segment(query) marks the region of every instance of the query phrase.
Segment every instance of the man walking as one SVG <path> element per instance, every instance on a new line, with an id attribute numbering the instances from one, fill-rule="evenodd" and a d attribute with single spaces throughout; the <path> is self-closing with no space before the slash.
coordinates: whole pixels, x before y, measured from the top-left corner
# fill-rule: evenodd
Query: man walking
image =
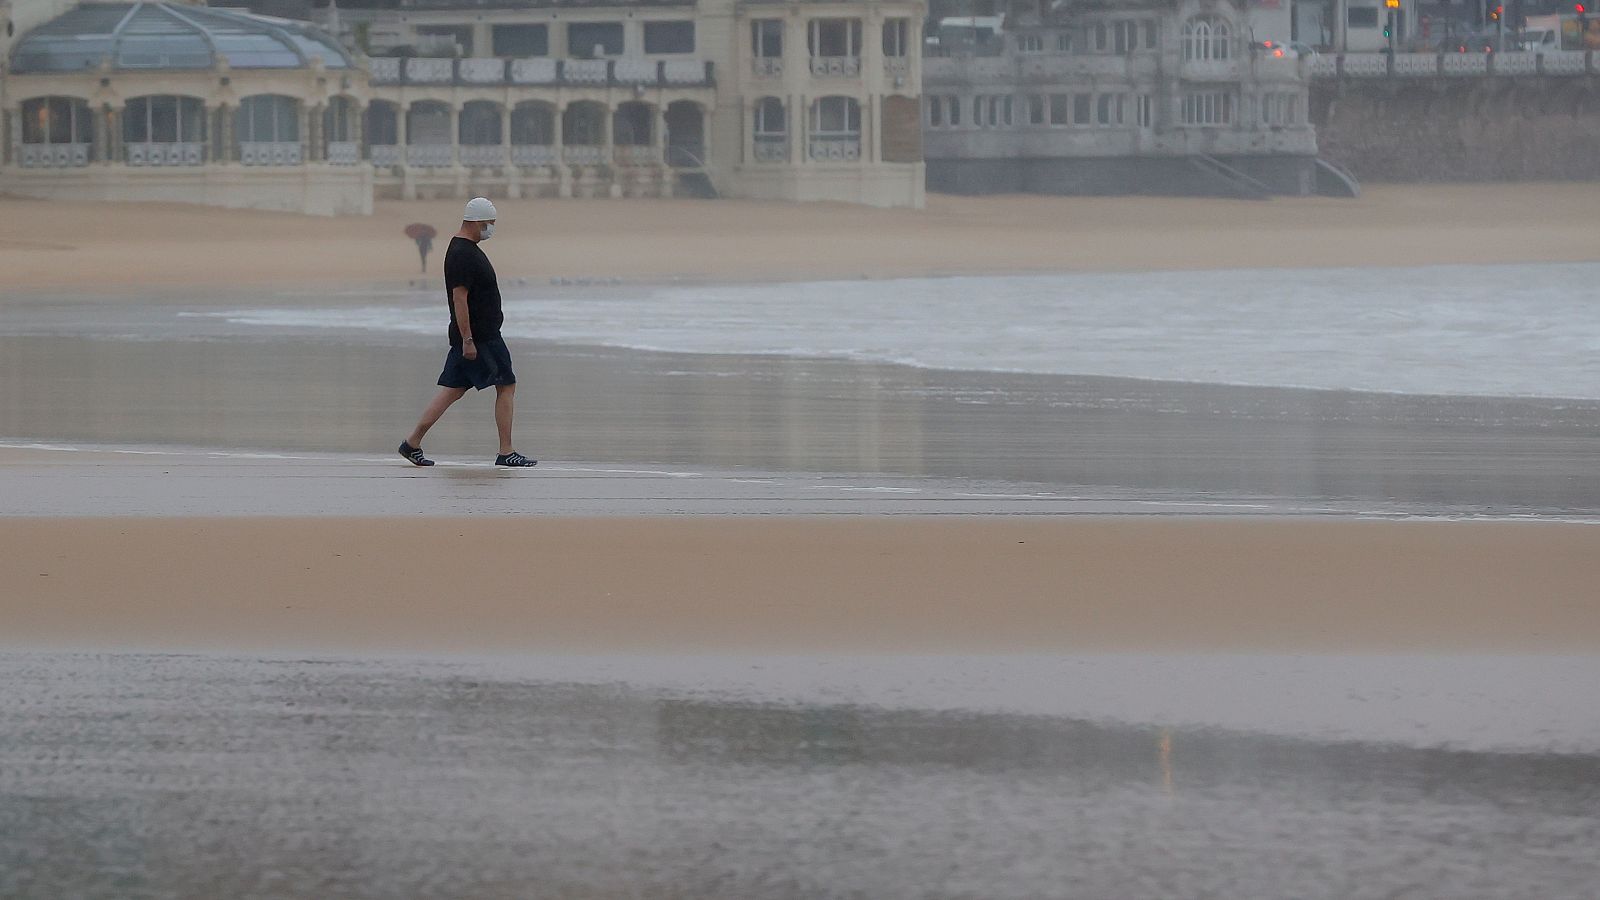
<path id="1" fill-rule="evenodd" d="M 430 466 L 435 463 L 424 455 L 420 445 L 425 435 L 451 405 L 464 396 L 468 388 L 480 390 L 492 385 L 496 388 L 495 417 L 500 441 L 496 466 L 531 467 L 538 463 L 513 450 L 511 437 L 516 380 L 509 351 L 499 333 L 503 322 L 502 303 L 494 270 L 479 244 L 492 236 L 498 212 L 488 199 L 480 197 L 467 202 L 461 228 L 450 241 L 443 261 L 450 321 L 448 332 L 450 347 L 438 384 L 441 390 L 427 406 L 413 432 L 399 446 L 398 453 L 416 466 Z"/>

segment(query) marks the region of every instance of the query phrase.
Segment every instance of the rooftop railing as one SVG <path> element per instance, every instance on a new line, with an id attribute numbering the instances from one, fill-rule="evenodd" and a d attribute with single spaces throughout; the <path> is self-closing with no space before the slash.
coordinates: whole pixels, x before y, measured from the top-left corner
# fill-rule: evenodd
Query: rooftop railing
<path id="1" fill-rule="evenodd" d="M 704 87 L 714 85 L 712 61 L 695 59 L 651 60 L 633 58 L 589 60 L 538 58 L 440 58 L 426 57 L 380 58 L 368 60 L 369 77 L 374 85 L 530 85 Z"/>
<path id="2" fill-rule="evenodd" d="M 1361 79 L 1374 78 L 1536 77 L 1600 75 L 1600 61 L 1594 51 L 1552 51 L 1489 52 L 1393 53 L 1381 52 L 1321 54 L 1312 61 L 1311 70 L 1313 78 Z"/>

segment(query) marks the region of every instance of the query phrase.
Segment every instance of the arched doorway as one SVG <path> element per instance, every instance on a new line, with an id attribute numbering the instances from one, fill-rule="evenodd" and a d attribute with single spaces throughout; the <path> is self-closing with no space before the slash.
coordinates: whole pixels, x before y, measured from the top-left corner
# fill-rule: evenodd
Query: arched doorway
<path id="1" fill-rule="evenodd" d="M 523 102 L 514 107 L 511 118 L 511 151 L 513 164 L 521 166 L 549 165 L 554 163 L 555 123 L 554 106 L 540 102 Z"/>
<path id="2" fill-rule="evenodd" d="M 612 122 L 615 161 L 620 164 L 646 164 L 656 161 L 657 155 L 654 144 L 654 109 L 646 103 L 631 101 L 620 104 L 613 116 Z"/>
<path id="3" fill-rule="evenodd" d="M 502 111 L 499 105 L 486 101 L 472 101 L 465 104 L 460 115 L 459 130 L 459 160 L 462 165 L 490 167 L 504 165 L 506 161 L 502 130 Z"/>
<path id="4" fill-rule="evenodd" d="M 415 167 L 445 167 L 454 163 L 454 139 L 449 105 L 438 101 L 421 101 L 411 105 L 407 117 L 406 164 Z"/>
<path id="5" fill-rule="evenodd" d="M 704 115 L 702 105 L 689 101 L 676 101 L 669 105 L 664 116 L 667 130 L 667 160 L 670 166 L 684 168 L 705 168 L 707 163 L 704 136 Z"/>
<path id="6" fill-rule="evenodd" d="M 606 109 L 598 102 L 581 101 L 568 105 L 562 115 L 562 138 L 564 150 L 564 161 L 574 164 L 587 165 L 597 165 L 603 162 L 603 148 L 607 123 Z"/>

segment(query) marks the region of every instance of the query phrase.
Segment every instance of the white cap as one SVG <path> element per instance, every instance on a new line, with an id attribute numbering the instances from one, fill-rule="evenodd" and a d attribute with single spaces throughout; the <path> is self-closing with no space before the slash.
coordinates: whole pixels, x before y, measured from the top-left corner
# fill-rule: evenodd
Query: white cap
<path id="1" fill-rule="evenodd" d="M 481 197 L 475 197 L 466 204 L 463 221 L 473 222 L 497 220 L 497 212 L 495 207 L 488 199 Z"/>

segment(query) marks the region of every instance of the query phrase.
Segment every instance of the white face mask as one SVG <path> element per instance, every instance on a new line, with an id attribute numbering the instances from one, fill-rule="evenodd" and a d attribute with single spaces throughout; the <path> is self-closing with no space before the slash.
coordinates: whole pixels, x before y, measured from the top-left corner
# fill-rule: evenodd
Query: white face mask
<path id="1" fill-rule="evenodd" d="M 488 240 L 493 236 L 494 228 L 494 223 L 486 223 L 482 229 L 480 240 Z"/>

